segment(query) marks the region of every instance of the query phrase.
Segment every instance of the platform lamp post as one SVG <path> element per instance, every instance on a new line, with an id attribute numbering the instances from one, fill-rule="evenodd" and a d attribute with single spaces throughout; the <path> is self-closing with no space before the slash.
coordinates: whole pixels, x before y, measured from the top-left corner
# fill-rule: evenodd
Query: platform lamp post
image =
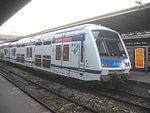
<path id="1" fill-rule="evenodd" d="M 142 1 L 143 0 L 141 0 L 135 1 L 135 4 L 137 4 L 141 6 L 143 4 Z"/>

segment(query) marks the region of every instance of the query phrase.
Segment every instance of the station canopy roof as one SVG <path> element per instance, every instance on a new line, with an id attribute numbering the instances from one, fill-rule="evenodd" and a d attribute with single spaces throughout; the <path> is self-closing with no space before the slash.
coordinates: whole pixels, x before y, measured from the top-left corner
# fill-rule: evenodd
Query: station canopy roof
<path id="1" fill-rule="evenodd" d="M 12 16 L 23 7 L 32 0 L 0 0 L 0 26 Z"/>
<path id="2" fill-rule="evenodd" d="M 78 25 L 91 23 L 92 24 L 100 24 L 104 26 L 108 27 L 117 31 L 123 34 L 126 33 L 148 30 L 150 30 L 150 3 L 146 3 L 146 4 L 139 5 L 135 7 L 119 11 L 103 15 L 76 22 L 61 26 L 54 28 L 49 29 L 44 31 L 33 34 L 32 34 L 29 36 L 39 34 L 52 31 L 70 27 Z M 1 0 L 0 3 L 0 25 L 1 25 L 14 14 L 18 11 L 29 2 L 32 0 Z"/>
<path id="3" fill-rule="evenodd" d="M 138 32 L 148 30 L 150 30 L 150 3 L 146 3 L 148 4 L 145 4 L 131 8 L 124 10 L 112 13 L 97 17 L 90 19 L 88 19 L 92 22 L 90 23 L 101 24 L 108 27 L 113 29 L 121 33 Z"/>
<path id="4" fill-rule="evenodd" d="M 150 30 L 150 3 L 145 3 L 147 4 L 142 4 L 135 7 L 134 7 L 119 11 L 107 14 L 95 17 L 80 21 L 72 23 L 65 25 L 50 29 L 37 33 L 34 34 L 34 35 L 42 33 L 44 33 L 52 31 L 59 30 L 65 28 L 72 27 L 77 25 L 86 24 L 98 24 L 108 27 L 121 33 L 122 34 L 127 34 L 133 32 L 142 32 L 148 30 Z"/>

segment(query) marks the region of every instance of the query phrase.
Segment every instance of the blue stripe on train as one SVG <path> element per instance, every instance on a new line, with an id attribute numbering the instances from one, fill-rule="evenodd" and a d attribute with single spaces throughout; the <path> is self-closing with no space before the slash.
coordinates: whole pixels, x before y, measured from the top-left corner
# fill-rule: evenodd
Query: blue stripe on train
<path id="1" fill-rule="evenodd" d="M 78 71 L 83 72 L 91 73 L 96 74 L 100 74 L 101 72 L 102 71 L 88 69 L 84 69 L 75 67 L 67 67 L 59 65 L 51 64 L 51 66 L 62 68 L 64 68 Z"/>
<path id="2" fill-rule="evenodd" d="M 118 60 L 106 59 L 101 59 L 101 63 L 105 63 L 109 64 L 109 67 L 112 68 L 117 68 L 121 67 L 121 66 L 123 62 L 122 60 Z"/>

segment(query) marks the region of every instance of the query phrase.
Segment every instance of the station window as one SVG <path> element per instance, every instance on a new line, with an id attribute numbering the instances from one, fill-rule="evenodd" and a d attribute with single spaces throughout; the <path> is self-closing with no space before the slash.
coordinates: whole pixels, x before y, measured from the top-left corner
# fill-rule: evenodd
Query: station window
<path id="1" fill-rule="evenodd" d="M 61 53 L 62 55 L 61 50 L 61 45 L 56 45 L 56 60 L 61 60 Z"/>
<path id="2" fill-rule="evenodd" d="M 41 67 L 41 55 L 35 55 L 35 65 Z"/>
<path id="3" fill-rule="evenodd" d="M 51 60 L 51 56 L 47 55 L 43 55 L 43 67 L 48 68 L 50 68 Z"/>
<path id="4" fill-rule="evenodd" d="M 64 45 L 63 48 L 63 61 L 69 61 L 69 45 Z"/>
<path id="5" fill-rule="evenodd" d="M 148 61 L 150 61 L 150 47 L 148 47 Z"/>

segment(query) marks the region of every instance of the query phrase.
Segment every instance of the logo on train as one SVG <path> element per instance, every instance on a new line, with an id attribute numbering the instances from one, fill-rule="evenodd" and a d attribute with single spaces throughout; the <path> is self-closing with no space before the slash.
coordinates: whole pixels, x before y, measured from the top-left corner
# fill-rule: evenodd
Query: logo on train
<path id="1" fill-rule="evenodd" d="M 77 55 L 78 49 L 79 51 L 79 47 L 78 43 L 73 43 L 71 44 L 72 48 L 71 50 L 75 56 L 76 53 Z"/>

